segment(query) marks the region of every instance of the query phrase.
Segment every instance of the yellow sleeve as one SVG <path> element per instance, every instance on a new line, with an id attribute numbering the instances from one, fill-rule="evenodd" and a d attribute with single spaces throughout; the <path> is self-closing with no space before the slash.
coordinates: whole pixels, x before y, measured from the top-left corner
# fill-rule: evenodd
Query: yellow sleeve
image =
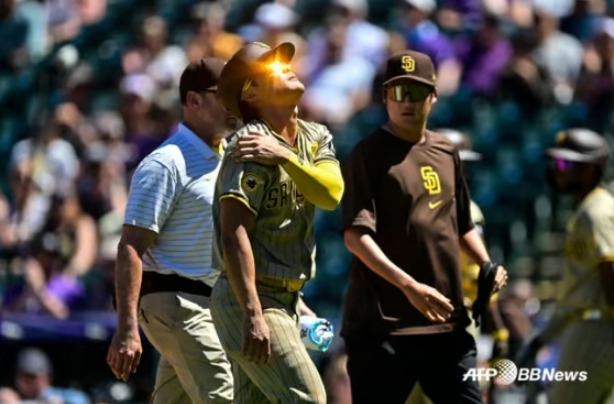
<path id="1" fill-rule="evenodd" d="M 343 180 L 340 168 L 338 163 L 330 160 L 324 160 L 313 165 L 301 160 L 292 152 L 289 160 L 283 166 L 284 169 L 296 184 L 299 190 L 305 197 L 309 201 L 318 207 L 327 210 L 334 210 L 340 203 L 344 188 Z"/>

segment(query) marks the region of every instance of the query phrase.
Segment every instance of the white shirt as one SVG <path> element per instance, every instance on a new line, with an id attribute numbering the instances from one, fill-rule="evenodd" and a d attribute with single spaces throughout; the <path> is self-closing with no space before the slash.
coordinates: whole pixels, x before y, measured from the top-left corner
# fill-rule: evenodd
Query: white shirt
<path id="1" fill-rule="evenodd" d="M 215 185 L 221 161 L 221 155 L 213 150 L 186 126 L 181 123 L 176 132 L 152 153 L 144 158 L 135 171 L 132 181 L 125 216 L 124 223 L 148 229 L 158 233 L 153 245 L 143 256 L 143 270 L 154 271 L 165 274 L 176 274 L 203 281 L 210 286 L 214 284 L 219 274 L 211 269 L 211 255 L 213 235 L 212 205 Z"/>

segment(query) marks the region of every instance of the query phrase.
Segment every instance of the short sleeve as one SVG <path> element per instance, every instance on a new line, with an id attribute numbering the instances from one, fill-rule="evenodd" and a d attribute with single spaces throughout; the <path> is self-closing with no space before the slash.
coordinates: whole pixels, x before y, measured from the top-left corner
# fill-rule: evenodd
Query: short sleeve
<path id="1" fill-rule="evenodd" d="M 124 223 L 147 229 L 159 233 L 164 226 L 165 222 L 174 208 L 177 198 L 180 193 L 177 188 L 176 180 L 172 172 L 168 167 L 157 161 L 147 161 L 140 165 L 135 172 L 132 179 L 124 219 Z"/>
<path id="2" fill-rule="evenodd" d="M 318 149 L 315 157 L 314 162 L 316 164 L 323 161 L 329 161 L 338 162 L 336 157 L 336 153 L 333 142 L 333 137 L 329 130 L 323 125 L 318 125 L 319 127 Z"/>
<path id="3" fill-rule="evenodd" d="M 372 177 L 373 171 L 370 167 L 370 160 L 364 158 L 363 149 L 360 143 L 353 151 L 348 159 L 342 166 L 342 172 L 345 185 L 345 191 L 342 200 L 341 209 L 342 229 L 358 226 L 364 227 L 376 233 L 376 219 Z"/>
<path id="4" fill-rule="evenodd" d="M 459 235 L 463 235 L 465 234 L 474 228 L 471 212 L 471 202 L 470 195 L 458 153 L 455 149 L 454 154 L 454 160 L 456 176 L 455 183 L 455 192 L 457 212 L 457 220 Z"/>
<path id="5" fill-rule="evenodd" d="M 593 219 L 591 224 L 594 243 L 594 257 L 597 262 L 610 261 L 614 261 L 614 212 L 610 211 L 602 211 Z"/>
<path id="6" fill-rule="evenodd" d="M 267 187 L 270 183 L 271 174 L 274 167 L 268 167 L 263 165 L 252 163 L 241 163 L 237 162 L 231 157 L 226 157 L 219 173 L 217 184 L 220 200 L 231 197 L 239 200 L 245 204 L 253 213 L 257 215 L 264 199 Z"/>

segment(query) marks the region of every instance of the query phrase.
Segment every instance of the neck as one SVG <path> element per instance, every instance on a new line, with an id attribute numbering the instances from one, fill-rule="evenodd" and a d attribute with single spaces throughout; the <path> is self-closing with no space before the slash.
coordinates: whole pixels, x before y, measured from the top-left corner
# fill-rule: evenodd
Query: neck
<path id="1" fill-rule="evenodd" d="M 294 145 L 298 132 L 296 108 L 293 104 L 292 106 L 279 107 L 269 108 L 265 111 L 261 111 L 260 118 L 267 122 L 271 129 L 284 138 L 290 145 Z"/>
<path id="2" fill-rule="evenodd" d="M 578 207 L 583 201 L 594 189 L 598 187 L 598 185 L 592 187 L 590 186 L 585 186 L 581 189 L 577 191 L 573 194 L 574 207 Z"/>
<path id="3" fill-rule="evenodd" d="M 223 138 L 209 126 L 200 125 L 195 122 L 187 116 L 186 116 L 183 122 L 184 125 L 188 128 L 194 133 L 204 142 L 211 148 L 218 148 Z"/>
<path id="4" fill-rule="evenodd" d="M 392 130 L 393 134 L 399 138 L 405 141 L 418 144 L 426 142 L 426 121 L 420 125 L 409 127 L 402 127 L 398 125 L 391 121 L 389 121 L 388 125 Z"/>

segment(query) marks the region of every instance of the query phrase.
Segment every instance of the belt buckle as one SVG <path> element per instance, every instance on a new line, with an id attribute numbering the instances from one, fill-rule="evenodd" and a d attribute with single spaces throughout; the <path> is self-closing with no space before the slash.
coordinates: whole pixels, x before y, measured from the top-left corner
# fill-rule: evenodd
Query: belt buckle
<path id="1" fill-rule="evenodd" d="M 284 286 L 287 292 L 297 292 L 301 290 L 304 284 L 304 281 L 300 280 L 287 280 L 285 281 L 284 282 Z"/>

